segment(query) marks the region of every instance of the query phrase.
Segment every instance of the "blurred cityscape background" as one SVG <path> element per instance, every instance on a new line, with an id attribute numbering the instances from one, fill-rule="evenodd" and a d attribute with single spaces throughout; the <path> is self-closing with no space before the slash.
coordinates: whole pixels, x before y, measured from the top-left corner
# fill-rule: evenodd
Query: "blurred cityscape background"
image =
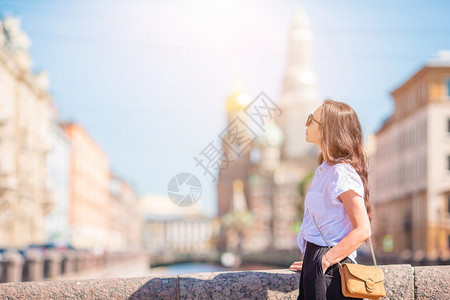
<path id="1" fill-rule="evenodd" d="M 366 139 L 366 151 L 370 159 L 370 195 L 374 208 L 373 237 L 378 263 L 449 264 L 450 239 L 450 26 L 447 21 L 450 5 L 445 1 L 368 1 L 363 4 L 356 1 L 284 1 L 276 4 L 268 1 L 169 1 L 163 4 L 152 1 L 81 1 L 73 2 L 0 1 L 0 282 L 112 276 L 139 276 L 221 270 L 285 268 L 302 258 L 296 240 L 303 215 L 303 200 L 317 166 L 318 149 L 304 140 L 306 118 L 327 96 L 351 104 L 360 116 Z M 360 262 L 371 262 L 365 244 L 357 254 Z M 175 204 L 173 196 L 194 199 L 190 205 Z M 187 179 L 196 177 L 200 185 Z"/>

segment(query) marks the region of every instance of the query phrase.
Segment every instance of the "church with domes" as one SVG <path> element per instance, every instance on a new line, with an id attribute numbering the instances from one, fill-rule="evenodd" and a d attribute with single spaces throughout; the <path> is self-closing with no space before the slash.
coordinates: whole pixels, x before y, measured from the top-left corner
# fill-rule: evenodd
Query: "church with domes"
<path id="1" fill-rule="evenodd" d="M 296 239 L 299 223 L 302 219 L 302 198 L 298 187 L 314 170 L 317 165 L 318 148 L 305 142 L 305 122 L 307 117 L 322 102 L 318 98 L 316 79 L 312 65 L 312 34 L 306 13 L 300 8 L 294 15 L 291 25 L 288 44 L 287 67 L 282 83 L 282 92 L 276 104 L 281 110 L 281 114 L 267 121 L 261 134 L 238 157 L 224 144 L 223 149 L 229 160 L 233 160 L 226 169 L 224 165 L 219 175 L 218 186 L 218 218 L 222 217 L 233 211 L 233 195 L 235 195 L 236 180 L 243 183 L 243 193 L 246 209 L 251 212 L 252 220 L 240 233 L 240 254 L 286 252 L 299 255 Z M 228 124 L 239 117 L 244 123 L 249 120 L 245 110 L 252 99 L 241 89 L 235 89 L 225 102 Z M 218 251 L 231 251 L 228 242 L 231 228 L 223 228 L 218 246 Z"/>

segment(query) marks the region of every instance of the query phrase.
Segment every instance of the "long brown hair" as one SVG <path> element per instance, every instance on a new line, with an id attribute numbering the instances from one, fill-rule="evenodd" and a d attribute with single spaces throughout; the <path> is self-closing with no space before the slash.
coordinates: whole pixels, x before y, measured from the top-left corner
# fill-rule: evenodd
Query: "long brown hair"
<path id="1" fill-rule="evenodd" d="M 322 105 L 321 126 L 319 126 L 322 137 L 321 144 L 321 152 L 318 159 L 319 165 L 326 161 L 331 165 L 347 162 L 351 164 L 362 180 L 364 188 L 364 197 L 365 205 L 368 215 L 370 223 L 373 217 L 371 204 L 369 199 L 368 178 L 368 165 L 366 155 L 364 149 L 362 128 L 358 117 L 354 110 L 346 103 L 326 99 Z"/>

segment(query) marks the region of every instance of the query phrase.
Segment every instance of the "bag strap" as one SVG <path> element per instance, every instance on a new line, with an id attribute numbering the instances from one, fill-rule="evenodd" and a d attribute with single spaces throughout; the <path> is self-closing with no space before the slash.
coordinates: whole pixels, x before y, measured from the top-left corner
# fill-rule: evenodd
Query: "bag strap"
<path id="1" fill-rule="evenodd" d="M 315 224 L 324 240 L 327 245 L 330 250 L 331 248 L 331 246 L 330 246 L 322 232 L 315 219 L 314 216 L 311 215 Z M 378 266 L 377 265 L 373 248 L 372 242 L 370 236 L 369 238 L 369 243 L 372 256 L 374 264 L 374 266 Z M 340 262 L 338 262 L 339 267 L 342 268 L 342 266 Z"/>
<path id="2" fill-rule="evenodd" d="M 371 238 L 370 236 L 369 239 L 369 243 L 372 256 L 373 260 L 375 266 L 377 266 L 377 265 L 374 252 L 372 243 Z"/>

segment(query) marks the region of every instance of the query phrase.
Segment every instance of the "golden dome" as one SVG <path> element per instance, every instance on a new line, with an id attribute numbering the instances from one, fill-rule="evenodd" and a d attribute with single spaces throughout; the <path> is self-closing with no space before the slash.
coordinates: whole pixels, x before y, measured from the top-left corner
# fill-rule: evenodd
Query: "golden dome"
<path id="1" fill-rule="evenodd" d="M 226 109 L 227 113 L 235 112 L 244 110 L 250 102 L 250 97 L 240 89 L 235 89 L 234 91 L 229 97 L 226 101 Z"/>

